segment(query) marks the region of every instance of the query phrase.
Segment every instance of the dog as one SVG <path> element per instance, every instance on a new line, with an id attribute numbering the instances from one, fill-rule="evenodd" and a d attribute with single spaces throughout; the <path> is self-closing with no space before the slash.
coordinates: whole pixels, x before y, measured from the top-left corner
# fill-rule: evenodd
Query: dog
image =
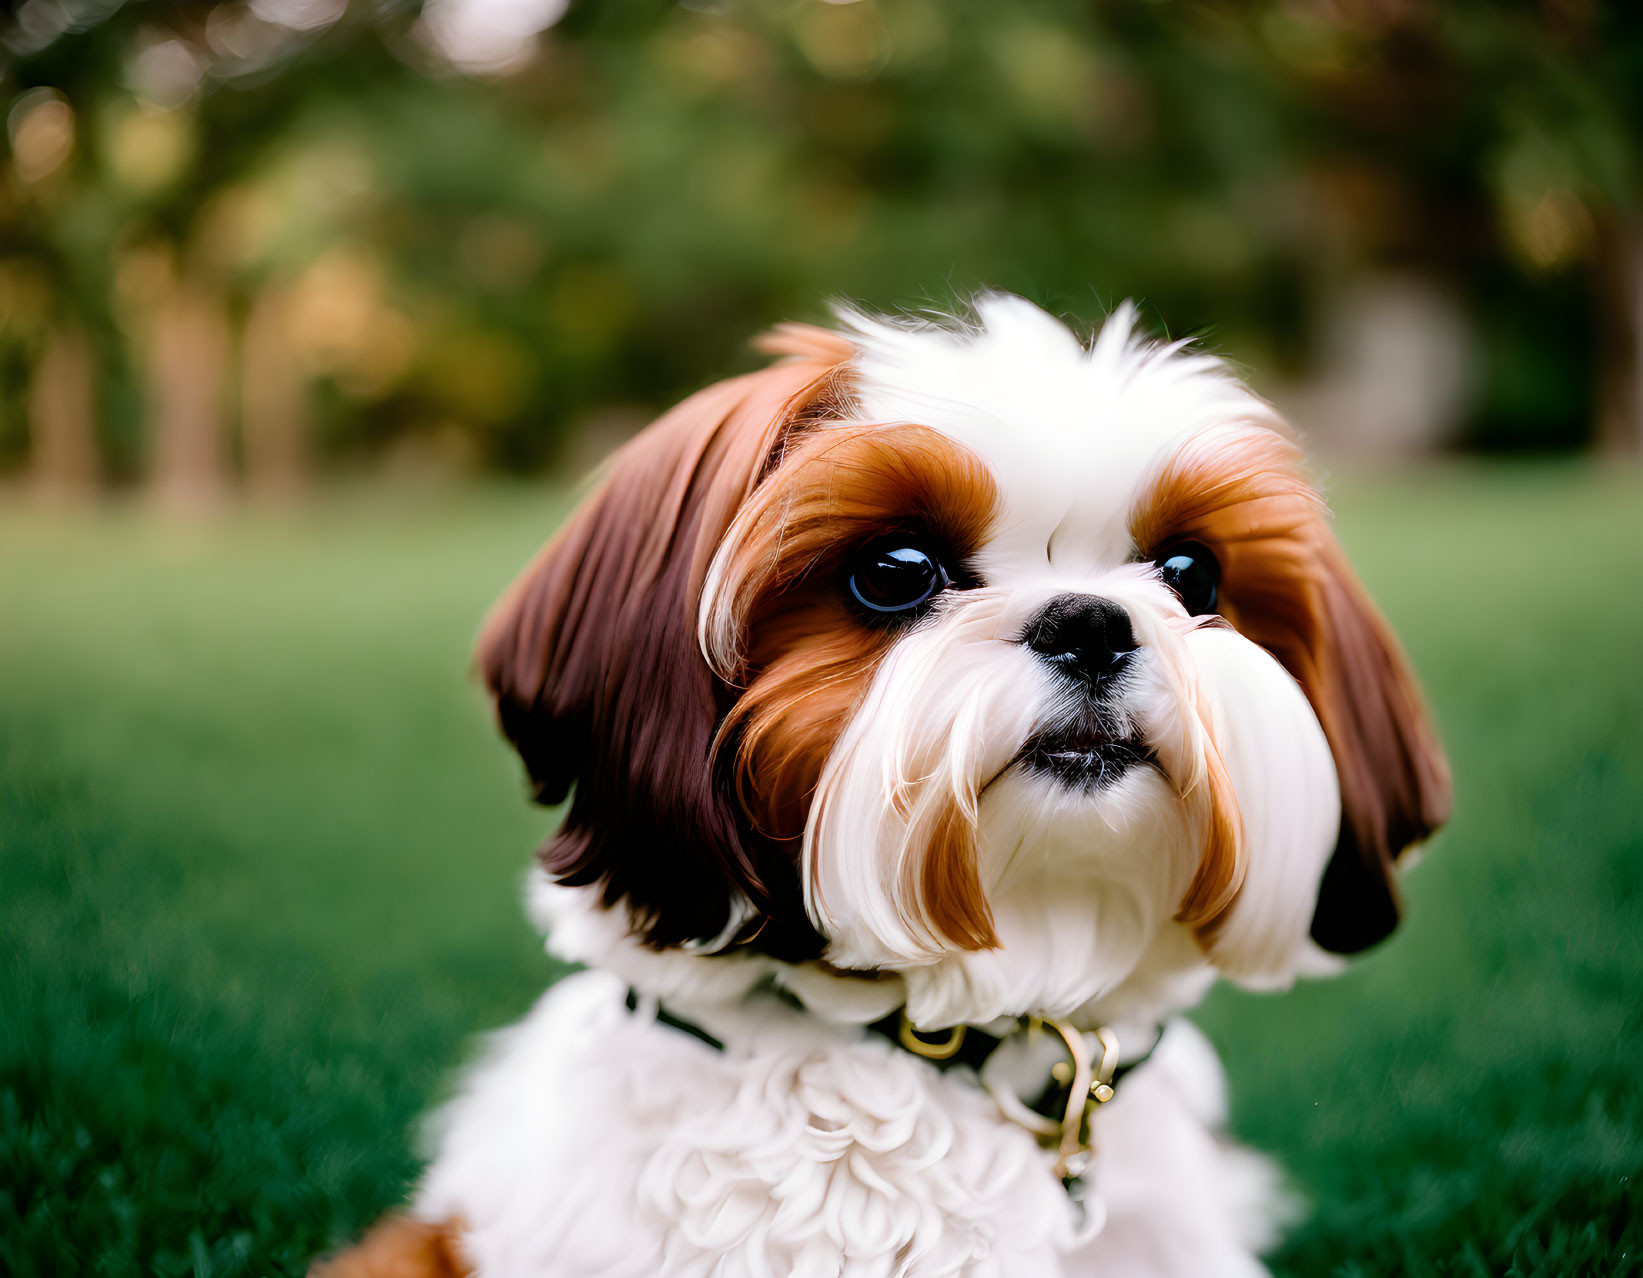
<path id="1" fill-rule="evenodd" d="M 477 665 L 540 803 L 570 802 L 528 885 L 529 908 L 554 953 L 585 965 L 494 1041 L 432 1123 L 433 1157 L 411 1206 L 319 1273 L 496 1276 L 1256 1275 L 1295 1208 L 1274 1167 L 1224 1136 L 1225 1082 L 1209 1044 L 1182 1016 L 1218 977 L 1263 989 L 1330 972 L 1398 924 L 1394 865 L 1447 819 L 1450 775 L 1405 655 L 1350 568 L 1285 424 L 1219 360 L 1187 343 L 1145 341 L 1125 304 L 1087 342 L 1025 299 L 990 293 L 961 319 L 884 318 L 841 308 L 836 329 L 783 325 L 762 342 L 777 362 L 691 396 L 617 452 L 598 487 L 501 600 L 481 632 Z"/>

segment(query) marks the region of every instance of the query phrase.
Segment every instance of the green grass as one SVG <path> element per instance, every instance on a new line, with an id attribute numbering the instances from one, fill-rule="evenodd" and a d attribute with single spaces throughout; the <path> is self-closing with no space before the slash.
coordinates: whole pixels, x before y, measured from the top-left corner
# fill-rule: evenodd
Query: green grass
<path id="1" fill-rule="evenodd" d="M 559 498 L 520 488 L 458 496 L 339 496 L 296 517 L 244 514 L 190 528 L 117 511 L 96 518 L 0 513 L 0 1273 L 300 1273 L 311 1254 L 355 1233 L 402 1195 L 416 1171 L 413 1125 L 481 1029 L 516 1017 L 556 972 L 521 919 L 517 883 L 547 820 L 532 810 L 465 668 L 470 637 L 484 608 L 564 509 Z M 1422 668 L 1457 767 L 1458 816 L 1408 882 L 1409 923 L 1396 940 L 1341 979 L 1270 998 L 1219 992 L 1201 1017 L 1228 1059 L 1239 1134 L 1279 1156 L 1315 1206 L 1275 1263 L 1283 1274 L 1623 1274 L 1643 1271 L 1643 924 L 1643 476 L 1510 468 L 1348 486 L 1339 496 L 1342 535 Z"/>

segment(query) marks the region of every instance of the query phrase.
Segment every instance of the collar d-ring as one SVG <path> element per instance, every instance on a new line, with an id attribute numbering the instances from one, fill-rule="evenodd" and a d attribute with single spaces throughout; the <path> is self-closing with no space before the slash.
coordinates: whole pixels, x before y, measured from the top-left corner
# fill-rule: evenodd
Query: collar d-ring
<path id="1" fill-rule="evenodd" d="M 933 1060 L 946 1060 L 957 1054 L 964 1042 L 969 1027 L 961 1024 L 950 1028 L 945 1039 L 923 1035 L 917 1030 L 903 1009 L 900 1016 L 898 1040 L 905 1049 L 923 1058 Z"/>

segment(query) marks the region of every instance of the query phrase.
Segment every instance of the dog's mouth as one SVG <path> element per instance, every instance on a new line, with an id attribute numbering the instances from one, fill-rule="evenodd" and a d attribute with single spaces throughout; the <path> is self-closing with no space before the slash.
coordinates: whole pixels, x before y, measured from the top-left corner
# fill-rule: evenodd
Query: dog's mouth
<path id="1" fill-rule="evenodd" d="M 1028 770 L 1048 774 L 1069 788 L 1099 790 L 1114 784 L 1134 766 L 1153 763 L 1155 756 L 1138 735 L 1088 716 L 1082 716 L 1072 723 L 1036 734 L 1028 740 L 1015 759 Z"/>

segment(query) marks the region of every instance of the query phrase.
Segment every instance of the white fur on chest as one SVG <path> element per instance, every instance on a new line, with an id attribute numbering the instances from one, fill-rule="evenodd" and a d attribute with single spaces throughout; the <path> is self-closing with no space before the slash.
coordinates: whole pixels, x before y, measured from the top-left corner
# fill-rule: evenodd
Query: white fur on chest
<path id="1" fill-rule="evenodd" d="M 1272 1232 L 1274 1177 L 1265 1163 L 1216 1139 L 1223 1101 L 1219 1069 L 1206 1042 L 1183 1022 L 1099 1117 L 1091 1212 L 1082 1228 L 1044 1153 L 1027 1133 L 1001 1119 L 989 1097 L 962 1070 L 946 1075 L 879 1039 L 792 1012 L 772 998 L 721 1026 L 732 1044 L 724 1053 L 625 1008 L 626 983 L 609 972 L 586 972 L 561 981 L 519 1025 L 501 1033 L 432 1126 L 436 1152 L 415 1204 L 419 1217 L 465 1221 L 464 1248 L 484 1278 L 545 1278 L 550 1275 L 850 1275 L 1250 1274 L 1263 1272 L 1250 1251 Z"/>

